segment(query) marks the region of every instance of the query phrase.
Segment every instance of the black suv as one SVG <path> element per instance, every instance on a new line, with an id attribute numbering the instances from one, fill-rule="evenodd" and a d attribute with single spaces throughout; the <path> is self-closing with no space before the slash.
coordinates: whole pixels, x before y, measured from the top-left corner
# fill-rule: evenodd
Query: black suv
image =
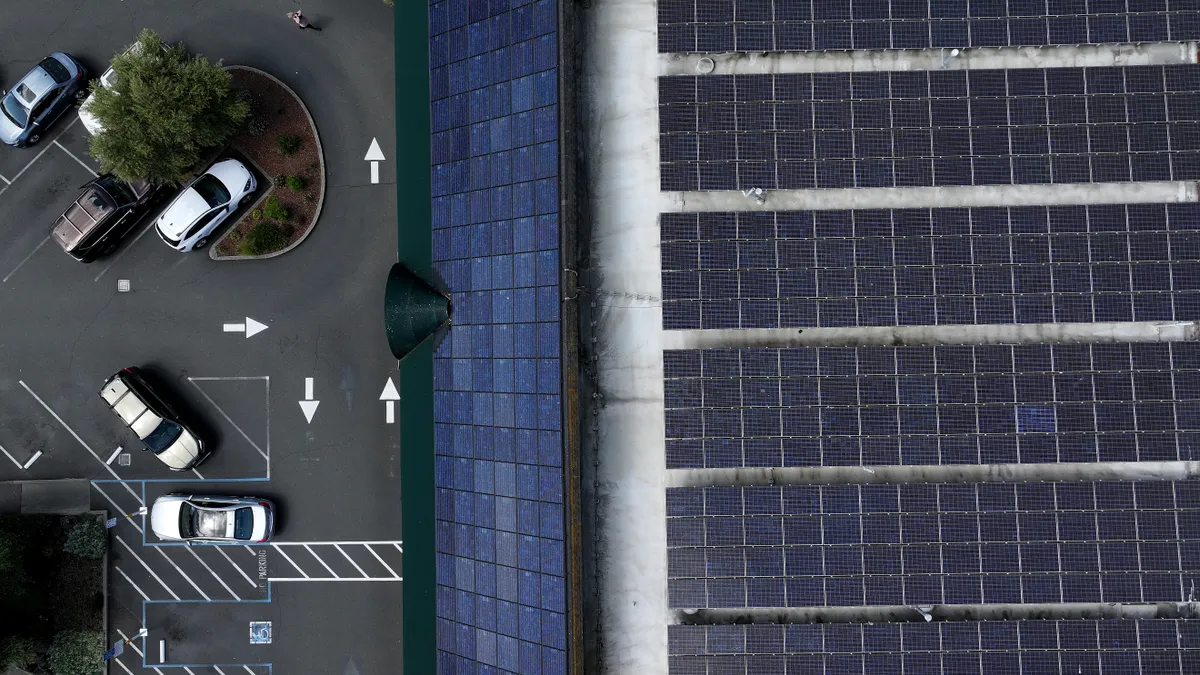
<path id="1" fill-rule="evenodd" d="M 113 251 L 119 243 L 150 210 L 169 194 L 171 186 L 161 186 L 142 181 L 127 183 L 106 173 L 82 186 L 86 190 L 57 220 L 52 231 L 54 239 L 66 252 L 79 261 L 90 262 Z"/>

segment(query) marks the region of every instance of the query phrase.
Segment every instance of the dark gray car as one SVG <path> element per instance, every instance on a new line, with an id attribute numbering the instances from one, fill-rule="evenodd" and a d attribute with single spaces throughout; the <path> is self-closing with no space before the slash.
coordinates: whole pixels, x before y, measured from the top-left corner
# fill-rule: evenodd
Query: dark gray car
<path id="1" fill-rule="evenodd" d="M 67 53 L 53 52 L 25 75 L 9 92 L 0 92 L 0 141 L 16 147 L 25 147 L 39 141 L 49 126 L 75 101 L 84 99 L 87 94 L 87 69 Z"/>

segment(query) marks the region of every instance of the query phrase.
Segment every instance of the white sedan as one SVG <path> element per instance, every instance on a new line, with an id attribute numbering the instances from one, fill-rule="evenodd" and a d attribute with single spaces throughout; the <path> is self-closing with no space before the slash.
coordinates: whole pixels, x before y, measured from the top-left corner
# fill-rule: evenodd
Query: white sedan
<path id="1" fill-rule="evenodd" d="M 257 185 L 255 176 L 237 159 L 226 159 L 213 165 L 184 189 L 163 212 L 155 224 L 159 237 L 173 248 L 183 253 L 204 247 L 211 233 L 235 211 L 252 197 Z"/>
<path id="2" fill-rule="evenodd" d="M 150 511 L 151 529 L 160 540 L 194 543 L 224 543 L 231 544 L 266 543 L 274 533 L 275 508 L 272 502 L 261 498 L 179 494 L 173 493 L 156 498 Z"/>

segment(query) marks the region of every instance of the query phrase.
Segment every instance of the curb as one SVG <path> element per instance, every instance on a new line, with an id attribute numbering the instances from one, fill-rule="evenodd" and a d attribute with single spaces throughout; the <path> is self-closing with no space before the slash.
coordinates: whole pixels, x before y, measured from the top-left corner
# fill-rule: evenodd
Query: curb
<path id="1" fill-rule="evenodd" d="M 270 73 L 248 66 L 234 65 L 225 67 L 225 70 L 243 70 L 267 77 L 287 92 L 297 103 L 305 115 L 315 137 L 322 182 L 322 187 L 312 219 L 308 228 L 297 240 L 281 250 L 258 256 L 230 255 L 219 255 L 216 250 L 242 220 L 234 223 L 219 239 L 209 244 L 209 259 L 220 261 L 257 260 L 272 258 L 285 254 L 303 243 L 315 228 L 321 214 L 328 185 L 323 149 L 318 130 L 309 110 L 294 90 Z M 255 207 L 276 190 L 273 186 L 250 208 Z M 261 175 L 263 170 L 255 165 Z"/>

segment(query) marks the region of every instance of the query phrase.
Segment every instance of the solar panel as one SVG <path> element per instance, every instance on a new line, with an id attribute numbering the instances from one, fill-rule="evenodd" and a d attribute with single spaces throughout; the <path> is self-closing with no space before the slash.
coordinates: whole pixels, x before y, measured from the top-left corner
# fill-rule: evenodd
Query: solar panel
<path id="1" fill-rule="evenodd" d="M 1191 483 L 1080 482 L 1003 484 L 995 483 L 694 488 L 668 488 L 668 575 L 671 607 L 702 608 L 1090 602 L 1120 603 L 1185 602 L 1194 591 L 1196 563 L 1192 555 L 1200 541 L 1200 491 Z M 1116 509 L 1103 505 L 1119 497 Z"/>
<path id="2" fill-rule="evenodd" d="M 1200 39 L 1200 14 L 1193 5 L 1148 0 L 1135 0 L 1104 3 L 1063 2 L 1021 1 L 966 1 L 856 0 L 849 2 L 812 2 L 785 0 L 737 0 L 722 2 L 699 0 L 665 0 L 658 3 L 659 52 L 753 52 L 870 49 L 921 49 L 1176 41 Z"/>
<path id="3" fill-rule="evenodd" d="M 1194 460 L 1200 418 L 1200 345 L 1191 343 L 826 348 L 665 351 L 665 426 L 668 468 L 972 464 Z"/>
<path id="4" fill-rule="evenodd" d="M 827 624 L 673 625 L 668 627 L 669 667 L 672 675 L 707 675 L 711 673 L 847 673 L 947 675 L 998 673 L 1017 675 L 1076 675 L 1082 673 L 1170 675 L 1196 672 L 1200 665 L 1200 627 L 1195 620 L 1157 619 L 1127 620 L 1098 620 L 1017 621 L 880 624 Z"/>
<path id="5" fill-rule="evenodd" d="M 660 78 L 661 189 L 669 191 L 881 187 L 1191 180 L 1200 178 L 1200 122 L 1197 118 L 1200 66 L 1182 65 L 1126 67 L 751 75 L 677 76 Z"/>
<path id="6" fill-rule="evenodd" d="M 1142 321 L 1182 321 L 1200 318 L 1200 204 L 1157 204 L 726 213 L 671 213 L 661 215 L 663 312 L 665 329 L 810 327 Z"/>

